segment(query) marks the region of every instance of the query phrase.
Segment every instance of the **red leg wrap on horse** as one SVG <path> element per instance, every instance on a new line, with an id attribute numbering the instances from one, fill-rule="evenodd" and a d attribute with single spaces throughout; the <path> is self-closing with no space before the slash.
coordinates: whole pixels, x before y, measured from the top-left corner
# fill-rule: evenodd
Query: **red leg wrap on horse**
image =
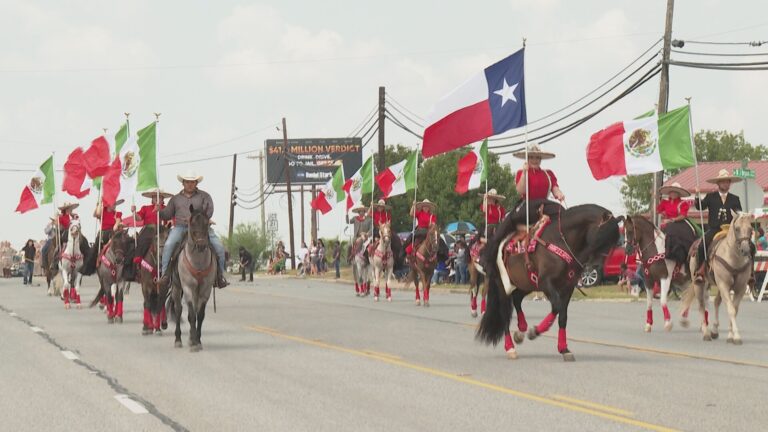
<path id="1" fill-rule="evenodd" d="M 563 352 L 567 350 L 567 346 L 566 329 L 564 328 L 560 328 L 558 334 L 558 351 L 562 353 Z"/>
<path id="2" fill-rule="evenodd" d="M 652 325 L 653 325 L 653 313 L 651 309 L 649 309 L 647 310 L 647 314 L 646 323 Z"/>
<path id="3" fill-rule="evenodd" d="M 100 299 L 100 304 L 107 306 L 107 300 L 106 295 L 102 295 Z"/>
<path id="4" fill-rule="evenodd" d="M 64 303 L 65 304 L 69 304 L 70 302 L 70 300 L 69 289 L 65 289 L 63 293 Z"/>
<path id="5" fill-rule="evenodd" d="M 536 329 L 537 333 L 541 334 L 549 330 L 555 319 L 556 315 L 552 313 L 549 313 L 540 323 L 540 324 L 536 326 Z"/>
<path id="6" fill-rule="evenodd" d="M 506 331 L 504 336 L 505 340 L 505 351 L 509 351 L 515 347 L 513 340 L 511 336 L 510 332 Z"/>
<path id="7" fill-rule="evenodd" d="M 706 309 L 704 312 L 704 321 L 705 325 L 708 325 L 709 323 L 708 316 L 708 312 Z"/>
<path id="8" fill-rule="evenodd" d="M 481 313 L 485 313 L 486 311 L 486 299 L 484 296 L 481 301 Z"/>
<path id="9" fill-rule="evenodd" d="M 162 315 L 163 314 L 159 313 L 154 317 L 154 325 L 153 325 L 155 330 L 160 330 L 161 328 L 161 319 Z"/>
<path id="10" fill-rule="evenodd" d="M 384 287 L 386 288 L 385 289 L 386 297 L 389 298 L 391 297 L 391 290 L 388 286 L 388 285 Z"/>
<path id="11" fill-rule="evenodd" d="M 429 301 L 429 288 L 425 288 L 424 293 L 424 301 L 427 302 Z"/>
<path id="12" fill-rule="evenodd" d="M 107 301 L 106 306 L 107 312 L 107 316 L 111 318 L 115 316 L 114 310 L 115 306 L 114 303 Z"/>
<path id="13" fill-rule="evenodd" d="M 525 315 L 522 311 L 519 311 L 517 316 L 518 326 L 519 331 L 525 332 L 528 328 L 528 324 L 526 320 Z"/>
<path id="14" fill-rule="evenodd" d="M 151 315 L 149 310 L 148 308 L 144 308 L 144 314 L 143 323 L 146 328 L 150 328 L 152 325 Z"/>
<path id="15" fill-rule="evenodd" d="M 682 314 L 683 319 L 684 318 L 688 318 L 689 310 L 690 309 L 685 309 Z"/>
<path id="16" fill-rule="evenodd" d="M 420 300 L 420 292 L 418 287 L 416 287 L 415 290 L 415 298 L 416 300 Z"/>
<path id="17" fill-rule="evenodd" d="M 356 293 L 360 293 L 359 285 L 356 281 L 355 286 L 355 291 Z"/>
<path id="18" fill-rule="evenodd" d="M 375 297 L 379 297 L 380 291 L 379 285 L 378 287 L 377 285 L 374 289 L 374 295 Z"/>
<path id="19" fill-rule="evenodd" d="M 122 317 L 123 315 L 123 302 L 121 301 L 119 302 L 117 302 L 117 307 L 116 314 L 118 317 Z"/>
<path id="20" fill-rule="evenodd" d="M 475 296 L 472 296 L 471 299 L 470 304 L 472 312 L 477 310 L 477 301 Z"/>
<path id="21" fill-rule="evenodd" d="M 671 316 L 668 308 L 666 305 L 662 306 L 662 307 L 664 319 L 665 321 L 669 321 L 671 320 Z"/>

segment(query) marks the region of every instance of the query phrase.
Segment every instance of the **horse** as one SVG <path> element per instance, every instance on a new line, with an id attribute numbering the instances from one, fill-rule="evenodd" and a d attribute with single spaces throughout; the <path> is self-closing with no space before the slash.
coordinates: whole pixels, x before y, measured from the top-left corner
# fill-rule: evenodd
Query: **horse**
<path id="1" fill-rule="evenodd" d="M 85 256 L 89 248 L 88 243 L 82 234 L 79 220 L 74 220 L 71 224 L 69 230 L 68 242 L 64 244 L 64 249 L 61 254 L 59 268 L 61 273 L 63 284 L 63 297 L 65 309 L 70 309 L 70 300 L 76 303 L 76 308 L 81 309 L 80 288 L 82 276 L 79 272 L 83 265 Z"/>
<path id="2" fill-rule="evenodd" d="M 356 296 L 367 296 L 370 292 L 370 278 L 369 269 L 370 264 L 369 259 L 366 255 L 366 248 L 365 246 L 366 236 L 361 234 L 350 247 L 350 252 L 349 259 L 352 265 L 353 275 L 355 286 Z"/>
<path id="3" fill-rule="evenodd" d="M 660 286 L 660 298 L 664 319 L 664 329 L 670 332 L 673 326 L 670 312 L 667 305 L 668 296 L 672 281 L 681 286 L 687 286 L 691 280 L 690 272 L 680 271 L 680 264 L 665 255 L 666 235 L 644 216 L 624 216 L 625 243 L 632 246 L 634 250 L 639 251 L 646 280 L 646 295 L 647 299 L 646 322 L 644 326 L 644 332 L 651 332 L 653 323 L 653 288 L 657 282 Z"/>
<path id="4" fill-rule="evenodd" d="M 46 256 L 42 257 L 42 269 L 46 279 L 47 287 L 47 296 L 61 296 L 61 285 L 58 280 L 59 269 L 58 262 L 59 251 L 58 240 L 55 238 L 51 240 L 53 243 L 47 250 Z"/>
<path id="5" fill-rule="evenodd" d="M 419 285 L 423 285 L 424 297 L 423 305 L 429 308 L 429 292 L 431 284 L 431 280 L 437 263 L 438 255 L 438 250 L 440 246 L 439 229 L 437 224 L 431 224 L 424 239 L 415 250 L 409 260 L 410 270 L 408 278 L 413 281 L 415 288 L 415 302 L 416 306 L 421 306 L 421 301 Z"/>
<path id="6" fill-rule="evenodd" d="M 530 328 L 527 334 L 532 341 L 550 328 L 557 317 L 559 328 L 557 348 L 565 361 L 574 361 L 575 357 L 567 345 L 566 329 L 568 305 L 585 263 L 609 251 L 619 239 L 618 218 L 605 208 L 592 204 L 586 204 L 564 209 L 558 204 L 545 200 L 535 200 L 530 203 L 531 221 L 536 219 L 536 211 L 551 215 L 551 219 L 542 217 L 525 252 L 513 255 L 506 255 L 507 242 L 516 234 L 518 224 L 525 223 L 525 214 L 519 211 L 508 214 L 486 247 L 482 257 L 487 274 L 489 287 L 487 309 L 481 320 L 475 337 L 482 342 L 495 345 L 504 337 L 507 356 L 511 359 L 518 358 L 509 333 L 509 328 L 514 305 L 528 294 L 538 288 L 546 293 L 551 305 L 551 312 L 536 326 Z"/>
<path id="7" fill-rule="evenodd" d="M 725 236 L 721 238 L 715 237 L 712 246 L 708 245 L 709 252 L 707 256 L 709 263 L 709 269 L 702 283 L 693 282 L 693 292 L 684 294 L 682 311 L 686 313 L 694 297 L 698 298 L 702 319 L 701 328 L 704 340 L 708 341 L 719 337 L 719 305 L 724 301 L 728 312 L 730 325 L 727 342 L 736 345 L 742 345 L 742 340 L 736 322 L 739 306 L 747 288 L 747 282 L 751 274 L 752 261 L 750 240 L 752 236 L 754 217 L 747 213 L 732 212 L 734 218 Z M 714 301 L 714 318 L 711 330 L 708 325 L 707 303 L 711 284 L 716 284 L 717 290 Z M 692 274 L 699 266 L 696 255 L 697 242 L 691 248 L 689 255 L 689 268 Z"/>
<path id="8" fill-rule="evenodd" d="M 393 276 L 395 263 L 393 252 L 391 247 L 392 241 L 392 232 L 390 223 L 385 223 L 379 226 L 379 235 L 380 239 L 375 247 L 371 264 L 373 271 L 375 281 L 374 296 L 374 301 L 379 301 L 380 285 L 383 276 L 384 278 L 386 300 L 391 303 L 392 299 L 389 284 Z"/>
<path id="9" fill-rule="evenodd" d="M 190 331 L 189 340 L 191 352 L 197 352 L 202 350 L 201 333 L 207 303 L 210 297 L 216 277 L 217 259 L 209 240 L 210 220 L 202 209 L 195 209 L 190 205 L 190 215 L 187 234 L 180 244 L 179 255 L 171 279 L 171 314 L 175 319 L 176 325 L 174 347 L 182 348 L 181 333 L 182 293 L 187 302 Z"/>
<path id="10" fill-rule="evenodd" d="M 133 241 L 126 230 L 117 230 L 99 254 L 96 272 L 100 282 L 100 289 L 89 307 L 93 307 L 101 300 L 102 296 L 106 297 L 107 320 L 109 324 L 123 322 L 123 299 L 124 289 L 127 282 L 123 278 L 123 269 L 125 265 L 132 265 L 132 263 L 126 263 L 125 258 Z"/>
<path id="11" fill-rule="evenodd" d="M 144 256 L 140 258 L 139 265 L 140 269 L 137 276 L 142 287 L 144 315 L 143 322 L 142 335 L 148 335 L 154 332 L 159 335 L 167 328 L 165 300 L 168 293 L 168 287 L 158 283 L 160 258 L 162 256 L 164 245 L 169 233 L 168 228 L 161 224 L 160 226 L 159 241 L 156 233 L 153 238 L 150 248 Z M 157 227 L 153 225 L 143 227 L 143 229 L 150 229 L 156 231 Z"/>
<path id="12" fill-rule="evenodd" d="M 470 306 L 470 312 L 472 317 L 478 317 L 477 306 L 477 300 L 479 294 L 481 297 L 480 313 L 484 314 L 486 310 L 486 298 L 488 286 L 485 271 L 480 263 L 480 257 L 483 247 L 479 236 L 476 236 L 467 246 L 469 252 L 470 260 L 468 267 L 469 278 Z"/>

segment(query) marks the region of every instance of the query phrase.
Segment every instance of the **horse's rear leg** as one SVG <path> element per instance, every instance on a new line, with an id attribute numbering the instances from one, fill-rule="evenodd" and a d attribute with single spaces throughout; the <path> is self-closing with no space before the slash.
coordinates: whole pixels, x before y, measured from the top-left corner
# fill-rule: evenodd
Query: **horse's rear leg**
<path id="1" fill-rule="evenodd" d="M 660 280 L 660 301 L 663 313 L 664 319 L 664 327 L 665 331 L 671 331 L 673 326 L 670 313 L 667 304 L 667 299 L 671 283 L 671 277 L 669 277 Z M 671 275 L 673 271 L 669 270 L 667 273 Z M 670 264 L 667 264 L 668 269 Z M 674 267 L 674 264 L 671 265 Z"/>
<path id="2" fill-rule="evenodd" d="M 572 292 L 566 292 L 563 296 L 557 295 L 553 296 L 557 301 L 557 307 L 559 311 L 558 324 L 559 324 L 558 343 L 558 352 L 562 354 L 564 361 L 569 362 L 575 361 L 575 358 L 568 348 L 567 343 L 566 329 L 567 325 L 567 317 L 568 307 Z M 550 297 L 550 301 L 552 301 L 553 297 Z"/>
<path id="3" fill-rule="evenodd" d="M 714 301 L 714 319 L 712 323 L 711 335 L 712 339 L 718 339 L 719 335 L 719 308 L 722 301 L 721 295 L 719 291 L 717 291 Z M 708 295 L 708 289 L 703 295 Z"/>
<path id="4" fill-rule="evenodd" d="M 709 325 L 707 305 L 709 296 L 708 295 L 708 290 L 705 289 L 706 285 L 692 284 L 689 289 L 694 291 L 693 295 L 698 299 L 700 313 L 702 317 L 701 325 L 701 329 L 704 341 L 712 341 L 712 335 L 709 329 Z"/>
<path id="5" fill-rule="evenodd" d="M 514 342 L 509 330 L 506 330 L 504 334 L 505 342 L 505 349 L 508 359 L 517 359 L 518 357 L 515 348 Z"/>
<path id="6" fill-rule="evenodd" d="M 147 289 L 143 287 L 144 300 L 143 305 L 143 322 L 142 335 L 148 335 L 152 333 L 153 329 L 153 324 L 152 319 L 153 319 L 150 308 L 152 303 L 152 294 L 147 293 Z"/>
<path id="7" fill-rule="evenodd" d="M 559 297 L 558 293 L 551 289 L 545 292 L 549 298 L 551 306 L 551 312 L 537 325 L 528 330 L 528 337 L 530 340 L 534 340 L 540 335 L 549 330 L 553 323 L 559 312 L 558 308 L 559 304 Z M 555 295 L 550 296 L 551 292 Z"/>
<path id="8" fill-rule="evenodd" d="M 517 324 L 518 330 L 514 332 L 514 341 L 519 344 L 523 343 L 525 339 L 525 333 L 528 329 L 528 324 L 526 320 L 525 315 L 522 308 L 522 302 L 526 294 L 520 290 L 514 290 L 512 296 L 512 300 L 514 308 L 517 313 Z"/>
<path id="9" fill-rule="evenodd" d="M 386 299 L 389 303 L 390 302 L 392 301 L 392 297 L 391 290 L 389 286 L 389 282 L 390 283 L 393 276 L 394 270 L 394 268 L 390 268 L 386 273 L 385 284 L 385 291 Z"/>
<path id="10" fill-rule="evenodd" d="M 374 277 L 375 281 L 374 292 L 374 301 L 377 302 L 379 301 L 380 289 L 380 283 L 381 275 L 382 271 L 376 270 L 374 270 Z"/>
<path id="11" fill-rule="evenodd" d="M 429 307 L 429 295 L 431 282 L 431 278 L 428 278 L 426 274 L 425 274 L 422 280 L 424 288 L 423 287 L 424 300 L 423 304 L 425 307 Z"/>

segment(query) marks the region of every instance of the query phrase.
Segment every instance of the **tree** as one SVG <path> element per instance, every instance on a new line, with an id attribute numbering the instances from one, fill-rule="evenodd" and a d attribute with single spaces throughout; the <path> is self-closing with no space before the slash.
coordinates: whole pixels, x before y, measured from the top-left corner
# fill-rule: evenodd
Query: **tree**
<path id="1" fill-rule="evenodd" d="M 763 160 L 768 158 L 768 147 L 761 145 L 753 145 L 746 141 L 742 132 L 737 135 L 724 130 L 719 131 L 701 130 L 694 137 L 696 155 L 698 162 L 753 160 Z M 648 212 L 650 208 L 653 184 L 653 175 L 630 176 L 624 177 L 621 189 L 625 208 L 631 214 Z M 683 170 L 678 169 L 664 172 L 667 178 L 675 175 Z"/>
<path id="2" fill-rule="evenodd" d="M 232 238 L 225 236 L 220 236 L 225 247 L 230 252 L 230 259 L 236 260 L 240 245 L 251 253 L 256 261 L 268 247 L 269 243 L 267 236 L 259 229 L 256 223 L 249 222 L 247 223 L 240 223 L 234 228 Z"/>

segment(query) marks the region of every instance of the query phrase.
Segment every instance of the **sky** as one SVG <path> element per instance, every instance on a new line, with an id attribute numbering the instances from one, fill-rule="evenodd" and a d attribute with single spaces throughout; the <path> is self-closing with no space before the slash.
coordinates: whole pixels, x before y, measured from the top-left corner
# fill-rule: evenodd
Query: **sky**
<path id="1" fill-rule="evenodd" d="M 42 238 L 46 218 L 54 212 L 51 205 L 21 215 L 14 212 L 21 191 L 35 168 L 54 151 L 58 168 L 75 146 L 85 146 L 105 128 L 114 135 L 128 111 L 134 131 L 154 120 L 154 113 L 161 113 L 159 127 L 160 183 L 165 190 L 179 191 L 178 172 L 193 170 L 205 177 L 199 187 L 214 196 L 216 229 L 226 233 L 232 157 L 196 162 L 186 161 L 262 149 L 265 139 L 282 137 L 276 127 L 285 116 L 289 138 L 347 137 L 377 104 L 378 86 L 385 86 L 389 95 L 423 118 L 438 99 L 487 66 L 519 49 L 526 37 L 526 99 L 529 122 L 561 108 L 598 86 L 662 37 L 666 1 L 491 0 L 482 2 L 408 1 L 367 2 L 355 1 L 147 1 L 113 2 L 74 0 L 68 2 L 0 0 L 0 127 L 0 196 L 4 205 L 0 237 L 21 246 L 27 238 Z M 728 72 L 672 67 L 670 74 L 670 109 L 681 105 L 691 96 L 694 128 L 742 132 L 752 144 L 767 144 L 768 130 L 763 103 L 768 95 L 768 72 Z M 621 213 L 620 179 L 593 181 L 584 154 L 590 135 L 616 121 L 629 119 L 654 107 L 659 91 L 657 78 L 575 130 L 543 146 L 558 155 L 543 166 L 555 170 L 569 205 L 592 202 Z M 762 1 L 677 0 L 672 37 L 685 40 L 738 42 L 768 39 L 768 4 Z M 259 185 L 257 161 L 239 156 L 236 183 L 241 190 L 252 191 Z M 287 239 L 287 196 L 269 196 L 266 212 L 278 214 L 280 238 Z M 335 237 L 341 230 L 341 209 L 320 217 L 320 236 Z M 96 199 L 93 193 L 81 201 L 80 212 L 86 234 L 92 237 L 97 223 L 91 216 Z M 417 138 L 387 123 L 386 143 L 417 147 Z M 696 45 L 697 51 L 764 52 L 765 48 Z M 259 221 L 260 211 L 235 208 L 235 223 Z M 298 192 L 294 201 L 297 247 L 300 239 Z M 519 169 L 521 162 L 506 154 L 501 161 Z M 374 149 L 372 144 L 364 149 L 364 158 Z"/>

